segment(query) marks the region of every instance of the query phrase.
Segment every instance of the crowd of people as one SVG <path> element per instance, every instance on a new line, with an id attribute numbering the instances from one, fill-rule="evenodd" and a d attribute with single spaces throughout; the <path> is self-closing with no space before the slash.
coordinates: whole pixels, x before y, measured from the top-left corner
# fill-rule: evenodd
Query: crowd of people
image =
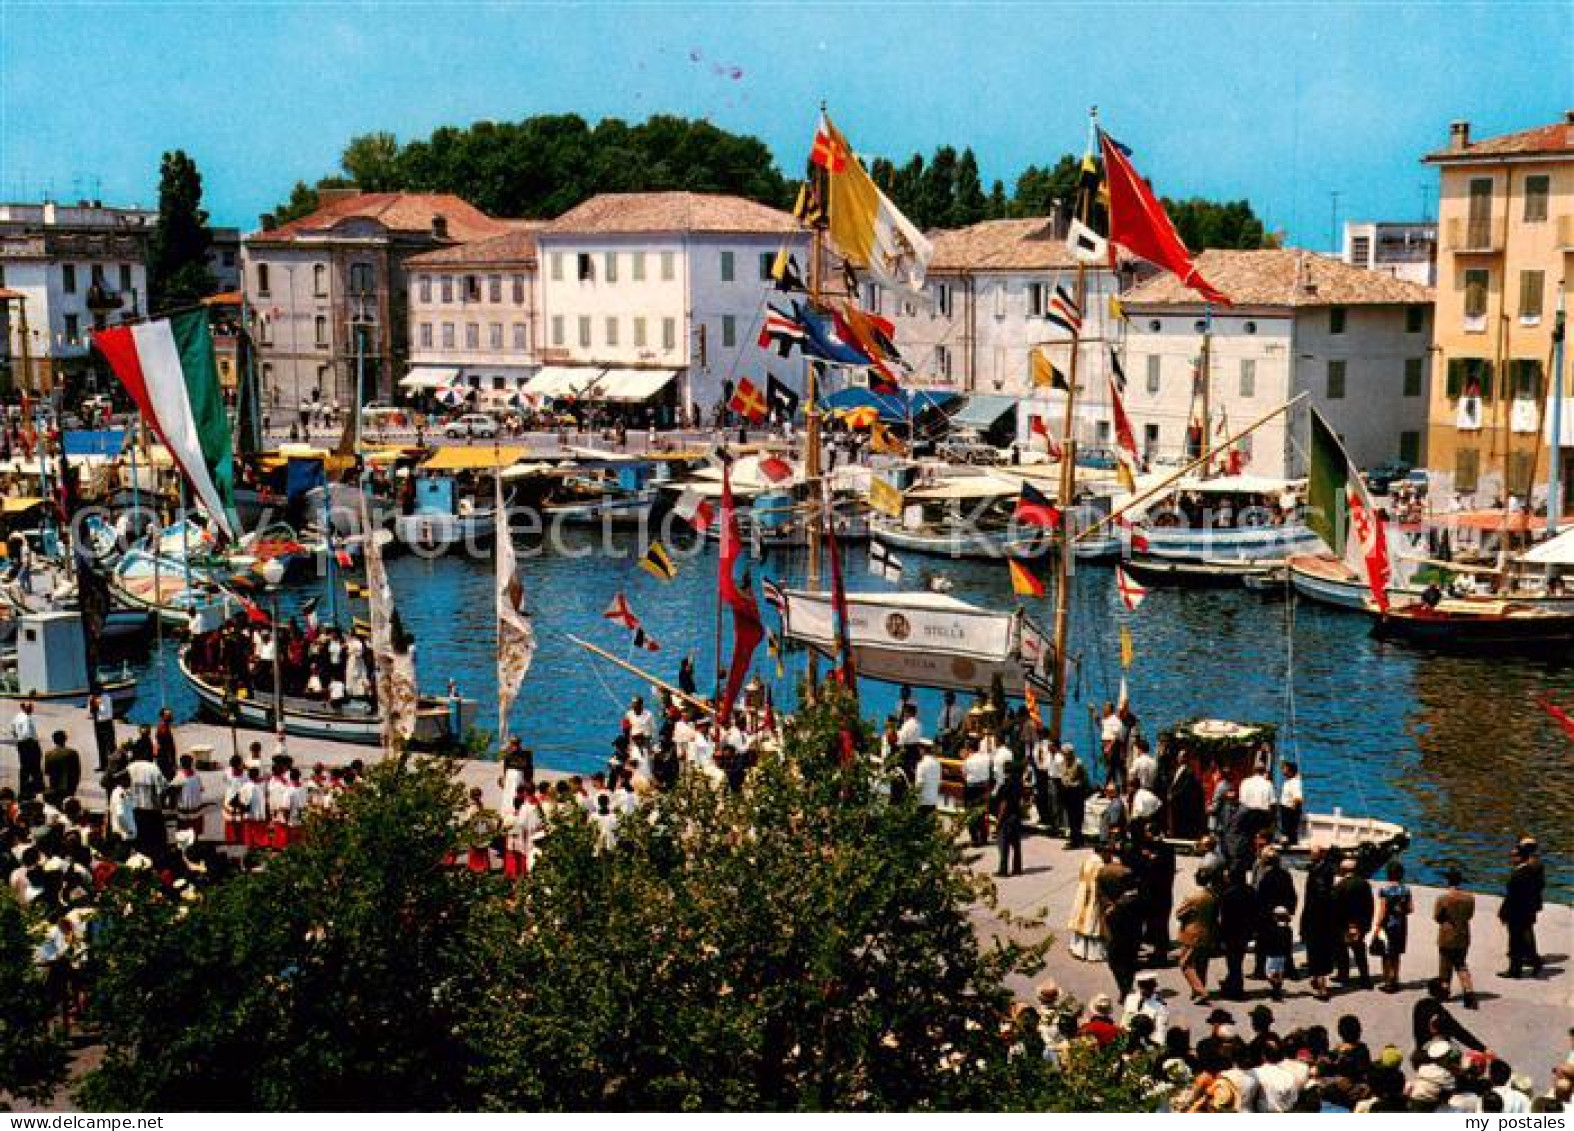
<path id="1" fill-rule="evenodd" d="M 193 670 L 238 695 L 267 697 L 273 694 L 276 678 L 284 696 L 315 701 L 341 710 L 355 702 L 375 711 L 375 682 L 371 677 L 370 647 L 357 633 L 318 624 L 312 616 L 304 628 L 295 617 L 276 626 L 264 620 L 260 624 L 241 611 L 215 631 L 194 637 L 188 658 Z"/>

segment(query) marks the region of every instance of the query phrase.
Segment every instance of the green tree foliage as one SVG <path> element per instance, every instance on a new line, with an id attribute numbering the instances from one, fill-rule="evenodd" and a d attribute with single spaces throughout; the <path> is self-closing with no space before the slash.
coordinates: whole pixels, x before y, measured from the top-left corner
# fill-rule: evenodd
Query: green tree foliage
<path id="1" fill-rule="evenodd" d="M 1273 245 L 1266 235 L 1264 226 L 1247 200 L 1217 202 L 1195 197 L 1182 200 L 1165 199 L 1163 203 L 1187 247 L 1193 251 L 1211 248 L 1252 250 Z"/>
<path id="2" fill-rule="evenodd" d="M 1074 203 L 1080 176 L 1080 158 L 1065 153 L 1054 165 L 1049 167 L 1030 165 L 1018 177 L 1011 205 L 1011 214 L 1018 217 L 1044 216 L 1049 215 L 1056 200 L 1068 208 Z"/>
<path id="3" fill-rule="evenodd" d="M 341 166 L 352 183 L 363 192 L 382 192 L 398 189 L 400 180 L 399 163 L 400 146 L 395 135 L 389 132 L 375 132 L 354 138 L 345 148 L 341 156 Z"/>
<path id="4" fill-rule="evenodd" d="M 67 1048 L 58 1028 L 51 1025 L 51 1006 L 40 971 L 34 960 L 35 949 L 22 908 L 8 894 L 0 895 L 0 1110 L 7 1110 L 6 1099 L 19 1099 L 38 1104 L 46 1103 L 66 1077 Z"/>
<path id="5" fill-rule="evenodd" d="M 163 153 L 160 172 L 158 222 L 151 242 L 149 268 L 150 309 L 157 312 L 190 303 L 214 292 L 216 284 L 206 259 L 212 238 L 207 228 L 208 214 L 202 207 L 202 179 L 196 165 L 183 150 Z"/>

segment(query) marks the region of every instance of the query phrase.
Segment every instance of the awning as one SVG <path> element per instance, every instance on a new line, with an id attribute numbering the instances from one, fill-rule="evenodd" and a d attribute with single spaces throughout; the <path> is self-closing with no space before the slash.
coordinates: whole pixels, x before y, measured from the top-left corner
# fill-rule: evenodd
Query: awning
<path id="1" fill-rule="evenodd" d="M 952 425 L 987 431 L 1008 414 L 1015 411 L 1019 403 L 1017 398 L 1004 395 L 971 395 L 958 411 L 951 416 Z"/>
<path id="2" fill-rule="evenodd" d="M 905 497 L 910 501 L 964 500 L 986 498 L 1007 497 L 1021 493 L 1021 481 L 985 474 L 942 479 L 936 483 L 916 487 L 907 491 Z"/>
<path id="3" fill-rule="evenodd" d="M 465 446 L 452 445 L 439 448 L 420 468 L 424 471 L 445 471 L 490 470 L 515 464 L 529 454 L 528 447 L 516 445 L 507 446 L 487 445 Z"/>
<path id="4" fill-rule="evenodd" d="M 552 398 L 584 398 L 594 396 L 593 390 L 604 371 L 603 366 L 545 366 L 526 382 L 521 390 L 529 395 Z"/>
<path id="5" fill-rule="evenodd" d="M 624 403 L 641 403 L 655 396 L 674 380 L 677 375 L 677 369 L 652 369 L 608 368 L 597 384 L 594 394 L 596 399 Z"/>
<path id="6" fill-rule="evenodd" d="M 412 368 L 407 375 L 399 381 L 399 387 L 406 389 L 434 389 L 451 385 L 457 380 L 459 373 L 458 367 L 444 367 L 418 366 Z"/>
<path id="7" fill-rule="evenodd" d="M 81 430 L 64 432 L 61 436 L 61 444 L 67 456 L 88 455 L 112 456 L 118 454 L 124 446 L 126 431 L 122 429 L 104 429 L 95 431 Z"/>
<path id="8" fill-rule="evenodd" d="M 944 391 L 928 390 L 901 391 L 883 395 L 863 386 L 851 386 L 822 399 L 822 406 L 829 411 L 848 410 L 860 407 L 873 407 L 879 412 L 881 420 L 887 423 L 906 423 L 910 418 L 930 409 L 938 409 L 956 399 L 956 394 Z"/>

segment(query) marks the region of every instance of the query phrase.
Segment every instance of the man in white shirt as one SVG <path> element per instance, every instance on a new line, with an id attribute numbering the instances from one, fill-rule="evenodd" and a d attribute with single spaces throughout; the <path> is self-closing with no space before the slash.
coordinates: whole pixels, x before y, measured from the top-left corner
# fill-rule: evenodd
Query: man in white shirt
<path id="1" fill-rule="evenodd" d="M 1262 1044 L 1263 1062 L 1251 1072 L 1257 1085 L 1255 1102 L 1250 1109 L 1257 1112 L 1282 1113 L 1293 1111 L 1301 1091 L 1301 1085 L 1296 1072 L 1286 1065 L 1281 1044 L 1278 1038 L 1269 1036 Z"/>
<path id="2" fill-rule="evenodd" d="M 1259 765 L 1252 775 L 1242 782 L 1239 791 L 1239 800 L 1242 808 L 1265 814 L 1274 808 L 1275 802 L 1275 790 L 1265 767 Z"/>
<path id="3" fill-rule="evenodd" d="M 1293 762 L 1286 761 L 1283 765 L 1283 780 L 1280 791 L 1278 813 L 1279 833 L 1286 843 L 1293 845 L 1298 841 L 1304 806 L 1303 782 L 1298 773 L 1298 766 Z"/>
<path id="4" fill-rule="evenodd" d="M 1105 704 L 1104 714 L 1100 725 L 1102 749 L 1105 761 L 1106 784 L 1113 782 L 1123 791 L 1125 766 L 1124 753 L 1125 725 L 1113 702 Z"/>
<path id="5" fill-rule="evenodd" d="M 11 728 L 18 747 L 19 775 L 18 799 L 25 801 L 43 793 L 44 785 L 42 754 L 34 712 L 34 704 L 29 700 L 22 703 L 19 711 L 12 721 Z"/>
<path id="6" fill-rule="evenodd" d="M 902 758 L 904 769 L 911 775 L 920 757 L 920 746 L 923 741 L 923 735 L 916 704 L 909 702 L 903 708 L 902 720 L 897 732 L 897 744 Z"/>
<path id="7" fill-rule="evenodd" d="M 630 707 L 623 719 L 624 729 L 631 741 L 637 738 L 643 738 L 648 746 L 654 734 L 655 723 L 654 717 L 649 710 L 645 708 L 642 697 L 635 696 L 631 702 Z"/>
<path id="8" fill-rule="evenodd" d="M 975 847 L 983 847 L 987 842 L 987 803 L 990 795 L 993 761 L 990 755 L 980 743 L 970 747 L 963 762 L 964 790 L 964 805 L 970 814 L 969 826 L 970 842 Z"/>
<path id="9" fill-rule="evenodd" d="M 162 806 L 164 795 L 170 785 L 154 761 L 145 755 L 130 762 L 126 771 L 129 781 L 129 800 L 134 811 L 139 849 L 152 857 L 166 846 L 167 834 Z"/>
<path id="10" fill-rule="evenodd" d="M 1121 1025 L 1125 1029 L 1133 1017 L 1139 1014 L 1145 1014 L 1153 1020 L 1155 1036 L 1161 1039 L 1169 1027 L 1169 1008 L 1158 991 L 1158 981 L 1156 977 L 1146 974 L 1137 979 L 1135 990 L 1124 998 Z"/>
<path id="11" fill-rule="evenodd" d="M 942 766 L 932 747 L 924 748 L 914 773 L 914 785 L 918 805 L 922 808 L 933 810 L 937 809 L 940 803 L 942 779 Z"/>
<path id="12" fill-rule="evenodd" d="M 1007 743 L 996 740 L 991 753 L 992 773 L 993 783 L 999 783 L 1005 779 L 1008 769 L 1014 761 L 1014 754 Z"/>
<path id="13" fill-rule="evenodd" d="M 1145 741 L 1139 739 L 1128 769 L 1129 775 L 1133 783 L 1148 790 L 1154 790 L 1158 775 L 1158 762 L 1149 750 Z"/>

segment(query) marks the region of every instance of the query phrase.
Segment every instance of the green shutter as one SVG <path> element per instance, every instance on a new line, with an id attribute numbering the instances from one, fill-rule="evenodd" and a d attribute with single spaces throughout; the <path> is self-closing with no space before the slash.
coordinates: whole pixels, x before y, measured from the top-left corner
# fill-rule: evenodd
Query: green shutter
<path id="1" fill-rule="evenodd" d="M 1458 399 L 1462 394 L 1464 386 L 1464 360 L 1459 358 L 1450 358 L 1447 365 L 1446 393 L 1447 399 Z"/>

